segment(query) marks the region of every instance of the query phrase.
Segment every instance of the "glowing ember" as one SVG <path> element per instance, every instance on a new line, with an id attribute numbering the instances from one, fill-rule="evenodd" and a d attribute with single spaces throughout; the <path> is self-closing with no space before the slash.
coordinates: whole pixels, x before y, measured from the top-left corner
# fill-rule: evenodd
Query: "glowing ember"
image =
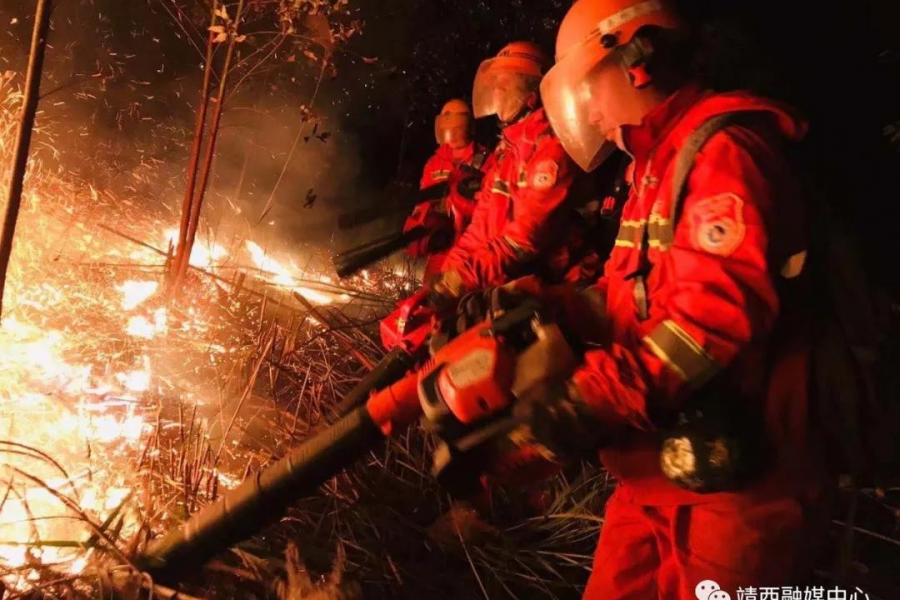
<path id="1" fill-rule="evenodd" d="M 253 260 L 257 267 L 263 271 L 276 275 L 276 278 L 272 281 L 285 286 L 294 287 L 297 285 L 295 281 L 288 270 L 273 259 L 266 255 L 266 252 L 258 245 L 251 241 L 247 241 L 246 246 L 250 253 Z"/>
<path id="2" fill-rule="evenodd" d="M 333 298 L 312 289 L 300 286 L 297 286 L 295 289 L 298 293 L 313 303 L 324 304 L 329 304 L 333 302 Z"/>
<path id="3" fill-rule="evenodd" d="M 150 373 L 146 371 L 133 371 L 124 376 L 122 380 L 127 389 L 134 392 L 143 392 L 148 390 L 150 386 Z"/>
<path id="4" fill-rule="evenodd" d="M 155 281 L 127 281 L 123 284 L 115 288 L 123 294 L 123 298 L 121 306 L 123 310 L 132 310 L 141 304 L 155 293 L 159 287 L 159 283 Z"/>

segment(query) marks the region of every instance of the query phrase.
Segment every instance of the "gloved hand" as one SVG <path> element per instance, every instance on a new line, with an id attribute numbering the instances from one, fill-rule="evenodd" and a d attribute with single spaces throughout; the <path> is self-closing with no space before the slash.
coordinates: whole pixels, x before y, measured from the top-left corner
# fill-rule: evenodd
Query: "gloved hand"
<path id="1" fill-rule="evenodd" d="M 568 331 L 575 333 L 584 345 L 601 345 L 608 334 L 608 323 L 605 311 L 605 300 L 594 288 L 580 289 L 570 284 L 546 286 L 534 275 L 520 278 L 500 286 L 463 295 L 457 304 L 455 316 L 445 319 L 438 327 L 440 335 L 432 337 L 432 353 L 461 333 L 489 319 L 494 320 L 502 316 L 504 312 L 517 307 L 528 298 L 539 298 L 544 306 L 551 308 L 551 318 Z M 449 305 L 445 301 L 444 308 Z"/>
<path id="2" fill-rule="evenodd" d="M 505 312 L 518 306 L 529 296 L 525 293 L 517 290 L 510 285 L 490 288 L 482 291 L 472 292 L 463 296 L 458 304 L 456 314 L 456 332 L 461 333 L 486 320 L 493 321 L 502 316 Z"/>
<path id="3" fill-rule="evenodd" d="M 427 236 L 412 243 L 407 246 L 407 254 L 414 258 L 424 257 L 444 250 L 452 243 L 453 235 L 453 219 L 441 203 L 430 201 L 418 204 L 406 221 L 402 232 L 407 233 L 417 227 L 423 227 L 430 232 Z"/>
<path id="4" fill-rule="evenodd" d="M 568 380 L 547 381 L 532 390 L 524 397 L 519 398 L 514 407 L 514 416 L 526 426 L 535 441 L 543 446 L 553 454 L 554 460 L 562 463 L 596 458 L 596 450 L 608 441 L 608 433 L 594 415 L 592 410 L 580 397 L 574 385 Z"/>
<path id="5" fill-rule="evenodd" d="M 455 312 L 449 315 L 440 322 L 429 343 L 432 355 L 460 334 L 489 319 L 492 321 L 500 317 L 506 311 L 516 307 L 530 295 L 517 290 L 508 283 L 507 285 L 466 293 L 458 301 Z M 443 307 L 448 308 L 455 300 L 447 296 Z"/>
<path id="6" fill-rule="evenodd" d="M 458 302 L 459 298 L 464 294 L 465 290 L 464 284 L 460 275 L 456 270 L 448 270 L 440 273 L 430 281 L 425 284 L 429 291 L 428 302 L 435 308 L 440 310 Z"/>

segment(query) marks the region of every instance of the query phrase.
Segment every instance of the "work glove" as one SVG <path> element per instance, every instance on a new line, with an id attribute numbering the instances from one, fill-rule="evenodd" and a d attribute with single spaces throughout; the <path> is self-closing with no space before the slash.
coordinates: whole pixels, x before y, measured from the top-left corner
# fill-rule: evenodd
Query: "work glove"
<path id="1" fill-rule="evenodd" d="M 453 234 L 453 218 L 438 204 L 430 201 L 421 203 L 414 208 L 413 212 L 407 219 L 403 228 L 403 233 L 407 233 L 417 227 L 423 227 L 428 230 L 429 235 L 407 245 L 407 254 L 414 258 L 424 257 L 447 249 L 452 244 Z"/>
<path id="2" fill-rule="evenodd" d="M 513 416 L 519 423 L 522 436 L 531 436 L 536 444 L 548 450 L 551 459 L 559 463 L 571 462 L 593 456 L 596 449 L 604 440 L 606 430 L 596 417 L 592 408 L 585 402 L 571 378 L 583 358 L 576 342 L 555 323 L 535 328 L 537 340 L 517 357 L 516 374 L 511 391 L 516 400 L 513 406 Z"/>
<path id="3" fill-rule="evenodd" d="M 529 295 L 510 286 L 498 286 L 479 291 L 469 293 L 463 296 L 457 306 L 455 327 L 457 334 L 461 333 L 487 320 L 492 321 L 496 320 L 506 312 L 521 305 L 523 301 L 527 299 Z"/>
<path id="4" fill-rule="evenodd" d="M 547 449 L 552 455 L 553 460 L 562 463 L 595 459 L 597 449 L 608 442 L 608 431 L 596 418 L 592 410 L 581 398 L 574 385 L 570 380 L 543 382 L 518 399 L 513 409 L 515 418 L 520 421 L 536 442 Z"/>
<path id="5" fill-rule="evenodd" d="M 495 287 L 484 290 L 465 293 L 458 301 L 448 298 L 444 299 L 444 310 L 440 311 L 446 315 L 438 324 L 436 330 L 430 339 L 429 346 L 432 354 L 462 333 L 488 320 L 492 321 L 502 316 L 504 312 L 519 306 L 521 302 L 530 297 L 527 293 L 521 292 L 508 285 Z M 455 311 L 449 311 L 456 301 Z"/>
<path id="6" fill-rule="evenodd" d="M 457 303 L 465 291 L 464 284 L 462 278 L 458 272 L 454 270 L 448 270 L 438 274 L 430 281 L 425 284 L 428 290 L 428 303 L 434 308 L 440 312 Z"/>
<path id="7" fill-rule="evenodd" d="M 467 330 L 487 320 L 494 321 L 508 311 L 518 307 L 529 298 L 538 298 L 549 311 L 548 317 L 556 322 L 564 329 L 577 334 L 577 341 L 586 347 L 601 345 L 608 334 L 608 321 L 605 308 L 605 302 L 599 293 L 592 288 L 580 289 L 570 284 L 546 286 L 536 276 L 526 276 L 500 286 L 466 294 L 458 302 L 455 314 L 442 321 L 438 328 L 444 337 L 433 341 L 442 345 Z M 434 351 L 441 346 L 432 344 Z"/>

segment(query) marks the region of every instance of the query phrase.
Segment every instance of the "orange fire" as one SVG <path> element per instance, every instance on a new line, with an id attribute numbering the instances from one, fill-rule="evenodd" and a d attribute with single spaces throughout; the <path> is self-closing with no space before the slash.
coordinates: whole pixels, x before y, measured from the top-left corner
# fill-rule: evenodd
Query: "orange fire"
<path id="1" fill-rule="evenodd" d="M 217 243 L 196 239 L 194 245 L 191 250 L 190 264 L 197 267 L 206 268 L 210 267 L 221 261 L 227 257 L 228 253 L 226 249 Z M 178 246 L 179 229 L 175 228 L 171 228 L 164 231 L 162 238 L 163 242 L 163 247 L 166 248 L 170 245 L 174 248 Z"/>
<path id="2" fill-rule="evenodd" d="M 246 247 L 258 269 L 276 276 L 270 282 L 295 290 L 313 303 L 324 304 L 329 304 L 334 301 L 333 297 L 309 288 L 298 285 L 291 271 L 272 258 L 257 244 L 252 241 L 246 241 Z"/>
<path id="3" fill-rule="evenodd" d="M 121 306 L 123 310 L 132 310 L 156 293 L 159 286 L 158 281 L 127 281 L 115 288 L 123 294 L 123 298 Z"/>
<path id="4" fill-rule="evenodd" d="M 202 399 L 173 390 L 191 389 L 193 382 L 168 381 L 167 363 L 159 355 L 168 350 L 182 368 L 185 354 L 205 354 L 211 363 L 246 352 L 234 331 L 215 338 L 215 323 L 201 305 L 177 314 L 161 306 L 162 257 L 160 253 L 102 231 L 97 224 L 80 218 L 87 213 L 123 216 L 129 210 L 127 221 L 146 241 L 164 251 L 177 242 L 178 230 L 166 227 L 178 218 L 143 214 L 103 192 L 44 173 L 35 162 L 29 174 L 0 324 L 0 584 L 11 590 L 24 590 L 39 577 L 38 565 L 50 566 L 58 572 L 78 574 L 88 568 L 96 551 L 77 547 L 94 533 L 82 518 L 101 523 L 118 510 L 120 540 L 129 540 L 146 514 L 138 498 L 138 459 L 154 436 L 165 391 L 177 402 L 202 404 Z M 287 260 L 276 260 L 258 244 L 248 240 L 245 250 L 267 283 L 293 289 L 318 305 L 349 298 L 341 293 L 326 293 L 300 284 L 303 271 Z M 191 265 L 220 274 L 219 283 L 232 273 L 224 268 L 230 252 L 217 243 L 198 238 L 190 257 Z M 6 126 L 5 100 L 0 96 L 0 167 L 13 129 Z M 236 485 L 240 475 L 211 471 L 221 486 Z M 111 265 L 120 265 L 125 258 L 128 277 Z M 332 284 L 329 276 L 315 275 L 322 284 Z M 78 510 L 60 500 L 66 496 Z M 134 266 L 146 275 L 135 276 Z"/>

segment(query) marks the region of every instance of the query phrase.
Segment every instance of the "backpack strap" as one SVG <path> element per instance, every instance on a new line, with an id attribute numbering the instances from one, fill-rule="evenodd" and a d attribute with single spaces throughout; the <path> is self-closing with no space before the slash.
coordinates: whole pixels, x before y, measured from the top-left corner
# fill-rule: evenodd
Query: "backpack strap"
<path id="1" fill-rule="evenodd" d="M 697 155 L 713 135 L 725 128 L 736 123 L 739 119 L 740 113 L 728 113 L 711 118 L 705 122 L 691 134 L 677 156 L 674 175 L 672 183 L 672 203 L 670 213 L 670 224 L 672 239 L 674 239 L 674 230 L 681 215 L 682 205 L 687 192 L 688 181 Z"/>
<path id="2" fill-rule="evenodd" d="M 672 197 L 669 222 L 664 227 L 668 230 L 665 236 L 673 241 L 677 223 L 680 218 L 683 201 L 687 193 L 688 181 L 697 156 L 704 146 L 714 134 L 735 123 L 739 118 L 739 113 L 729 113 L 713 117 L 706 121 L 691 134 L 677 155 L 671 193 Z M 649 228 L 645 225 L 643 230 L 640 251 L 639 268 L 628 277 L 634 278 L 634 297 L 638 312 L 639 319 L 646 320 L 649 316 L 649 310 L 646 283 L 646 279 L 651 267 L 648 256 L 649 246 Z"/>
<path id="3" fill-rule="evenodd" d="M 472 159 L 471 166 L 476 170 L 480 171 L 488 155 L 488 151 L 485 149 L 475 153 Z"/>

